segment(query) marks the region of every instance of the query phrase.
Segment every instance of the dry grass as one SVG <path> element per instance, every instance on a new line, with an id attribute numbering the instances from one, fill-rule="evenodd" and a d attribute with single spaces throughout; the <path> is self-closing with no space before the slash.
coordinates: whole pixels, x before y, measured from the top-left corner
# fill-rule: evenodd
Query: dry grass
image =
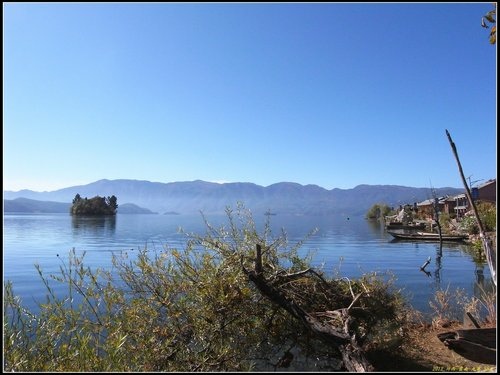
<path id="1" fill-rule="evenodd" d="M 378 371 L 386 371 L 409 372 L 417 371 L 460 372 L 496 372 L 496 366 L 475 362 L 462 357 L 439 340 L 439 334 L 465 328 L 456 318 L 457 311 L 468 311 L 475 316 L 479 316 L 479 310 L 486 311 L 486 315 L 480 323 L 481 328 L 496 328 L 496 292 L 483 290 L 479 298 L 466 299 L 460 290 L 451 292 L 447 289 L 436 292 L 434 300 L 428 302 L 434 311 L 434 317 L 431 323 L 426 322 L 418 311 L 412 310 L 407 320 L 410 324 L 405 325 L 404 339 L 401 345 L 395 350 L 380 351 L 371 353 L 370 359 Z"/>
<path id="2" fill-rule="evenodd" d="M 465 371 L 472 372 L 496 372 L 496 366 L 489 365 L 468 360 L 447 347 L 438 339 L 438 334 L 451 331 L 462 328 L 461 323 L 455 321 L 451 322 L 447 322 L 444 327 L 434 327 L 430 324 L 416 324 L 408 329 L 404 342 L 397 351 L 375 352 L 370 354 L 370 359 L 374 365 L 377 371 L 415 372 L 416 371 L 436 371 L 461 372 Z"/>

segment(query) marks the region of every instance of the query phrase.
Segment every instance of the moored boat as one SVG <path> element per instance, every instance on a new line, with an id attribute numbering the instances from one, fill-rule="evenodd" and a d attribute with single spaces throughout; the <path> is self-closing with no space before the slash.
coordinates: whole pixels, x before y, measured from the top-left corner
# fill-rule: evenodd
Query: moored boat
<path id="1" fill-rule="evenodd" d="M 425 229 L 426 225 L 426 223 L 422 222 L 413 222 L 405 224 L 402 222 L 392 221 L 386 224 L 386 229 L 409 229 L 418 230 Z"/>
<path id="2" fill-rule="evenodd" d="M 438 233 L 424 232 L 419 231 L 413 232 L 406 232 L 390 231 L 386 231 L 390 234 L 396 239 L 403 240 L 429 241 L 440 241 L 440 237 Z M 441 238 L 444 241 L 464 241 L 469 237 L 466 235 L 456 235 L 442 234 Z"/>

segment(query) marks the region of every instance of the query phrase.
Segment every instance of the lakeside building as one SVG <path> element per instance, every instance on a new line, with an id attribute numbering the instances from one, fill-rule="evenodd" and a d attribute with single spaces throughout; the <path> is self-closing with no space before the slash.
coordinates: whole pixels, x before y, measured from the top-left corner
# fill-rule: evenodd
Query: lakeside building
<path id="1" fill-rule="evenodd" d="M 437 204 L 439 212 L 448 214 L 459 221 L 465 214 L 471 210 L 472 206 L 469 201 L 466 194 L 464 193 L 454 196 L 447 196 L 430 199 L 417 203 L 417 208 L 420 215 L 427 218 L 434 218 L 434 205 Z M 496 177 L 495 179 L 491 179 L 480 185 L 471 189 L 471 196 L 475 203 L 478 202 L 487 202 L 496 204 Z"/>

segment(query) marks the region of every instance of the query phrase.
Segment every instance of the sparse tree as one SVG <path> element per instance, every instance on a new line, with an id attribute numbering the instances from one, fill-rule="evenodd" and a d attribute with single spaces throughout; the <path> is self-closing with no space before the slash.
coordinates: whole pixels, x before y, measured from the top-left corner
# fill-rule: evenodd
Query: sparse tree
<path id="1" fill-rule="evenodd" d="M 369 210 L 366 215 L 366 218 L 371 219 L 382 219 L 386 216 L 390 214 L 392 211 L 390 207 L 388 205 L 384 204 L 374 204 Z"/>
<path id="2" fill-rule="evenodd" d="M 73 204 L 73 205 L 80 202 L 81 201 L 81 197 L 80 194 L 77 193 L 75 196 L 75 197 L 72 202 Z"/>
<path id="3" fill-rule="evenodd" d="M 118 207 L 117 201 L 117 197 L 114 195 L 113 194 L 110 198 L 109 195 L 106 199 L 106 202 L 109 208 L 112 212 L 116 212 L 116 211 Z"/>

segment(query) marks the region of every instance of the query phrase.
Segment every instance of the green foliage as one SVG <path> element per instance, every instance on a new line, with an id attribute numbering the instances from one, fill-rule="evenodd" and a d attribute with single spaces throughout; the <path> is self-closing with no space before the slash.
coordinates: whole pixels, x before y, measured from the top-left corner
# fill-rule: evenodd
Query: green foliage
<path id="1" fill-rule="evenodd" d="M 76 193 L 76 195 L 72 202 L 72 205 L 69 212 L 73 215 L 115 215 L 118 205 L 116 196 L 106 197 L 107 198 L 96 196 L 90 199 L 85 198 L 83 200 L 80 195 Z"/>
<path id="2" fill-rule="evenodd" d="M 494 204 L 486 202 L 478 202 L 476 205 L 479 217 L 483 225 L 485 231 L 489 232 L 492 231 L 496 231 L 496 207 Z M 466 232 L 470 234 L 479 234 L 479 229 L 478 224 L 475 216 L 470 214 L 469 214 L 462 218 L 459 226 L 461 230 Z"/>
<path id="3" fill-rule="evenodd" d="M 78 257 L 73 249 L 67 261 L 61 260 L 60 273 L 46 277 L 38 265 L 38 271 L 47 291 L 45 302 L 39 304 L 39 313 L 35 314 L 25 309 L 8 281 L 4 287 L 4 371 L 107 371 L 242 371 L 275 369 L 279 359 L 292 348 L 306 358 L 309 368 L 333 370 L 338 364 L 338 352 L 311 335 L 300 323 L 278 306 L 262 296 L 242 270 L 254 267 L 256 243 L 263 244 L 263 271 L 277 277 L 309 268 L 310 257 L 298 254 L 302 242 L 289 244 L 284 231 L 278 236 L 272 235 L 269 220 L 265 224 L 262 234 L 258 232 L 249 212 L 239 205 L 237 211 L 227 210 L 228 223 L 216 229 L 207 222 L 205 235 L 189 234 L 185 249 L 142 250 L 132 258 L 126 253 L 113 257 L 113 268 L 109 271 L 84 267 L 84 254 Z M 307 311 L 328 312 L 336 308 L 349 306 L 355 294 L 364 293 L 355 310 L 359 311 L 354 330 L 371 343 L 381 342 L 380 327 L 392 326 L 395 333 L 400 324 L 404 303 L 399 292 L 392 289 L 391 285 L 372 273 L 357 280 L 324 278 L 332 293 L 328 295 L 317 292 L 317 286 L 304 276 L 280 286 Z M 67 288 L 67 296 L 55 295 L 53 283 L 63 283 Z"/>
<path id="4" fill-rule="evenodd" d="M 384 204 L 374 204 L 368 211 L 365 216 L 368 219 L 380 219 L 392 213 L 391 209 L 388 205 Z"/>
<path id="5" fill-rule="evenodd" d="M 446 233 L 450 232 L 451 226 L 450 227 L 451 221 L 451 217 L 449 213 L 448 213 L 443 212 L 439 213 L 439 222 L 440 226 L 443 230 Z"/>
<path id="6" fill-rule="evenodd" d="M 485 231 L 496 231 L 496 205 L 492 203 L 486 202 L 478 202 L 476 206 L 477 210 L 478 210 L 479 216 L 484 227 Z"/>
<path id="7" fill-rule="evenodd" d="M 469 234 L 477 234 L 478 230 L 477 221 L 475 217 L 470 215 L 467 215 L 462 218 L 459 224 L 459 228 L 460 230 Z"/>

